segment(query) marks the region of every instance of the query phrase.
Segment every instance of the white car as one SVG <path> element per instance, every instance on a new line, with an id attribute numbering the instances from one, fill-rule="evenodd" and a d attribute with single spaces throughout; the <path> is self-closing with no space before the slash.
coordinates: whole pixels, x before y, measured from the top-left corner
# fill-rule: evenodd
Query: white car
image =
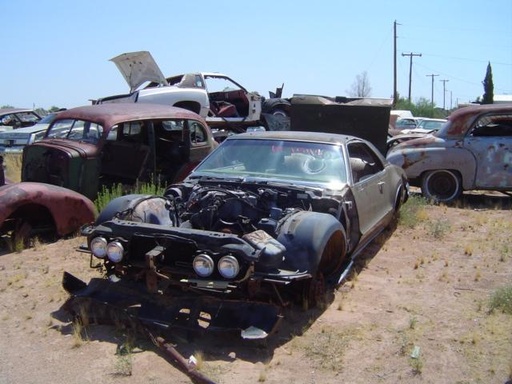
<path id="1" fill-rule="evenodd" d="M 31 109 L 21 108 L 0 108 L 0 132 L 27 127 L 31 126 L 38 122 L 41 118 L 35 111 Z"/>
<path id="2" fill-rule="evenodd" d="M 432 133 L 439 130 L 447 121 L 446 119 L 426 118 L 422 118 L 418 123 L 415 128 L 408 129 L 404 129 L 400 132 L 403 134 L 428 133 Z"/>
<path id="3" fill-rule="evenodd" d="M 140 51 L 121 54 L 111 59 L 116 65 L 130 87 L 130 93 L 105 97 L 95 100 L 96 104 L 119 102 L 152 103 L 179 107 L 193 111 L 205 119 L 210 127 L 215 128 L 235 127 L 244 130 L 248 127 L 262 125 L 262 110 L 264 102 L 268 102 L 266 110 L 268 114 L 275 115 L 284 113 L 289 116 L 290 103 L 286 99 L 276 98 L 264 100 L 257 92 L 251 92 L 225 74 L 210 72 L 201 72 L 182 74 L 165 78 L 149 51 Z"/>

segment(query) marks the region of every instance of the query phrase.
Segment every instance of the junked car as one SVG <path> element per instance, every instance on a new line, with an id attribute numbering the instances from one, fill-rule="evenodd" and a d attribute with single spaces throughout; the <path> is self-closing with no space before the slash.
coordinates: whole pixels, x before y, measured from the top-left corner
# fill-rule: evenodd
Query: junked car
<path id="1" fill-rule="evenodd" d="M 491 190 L 509 193 L 512 189 L 512 104 L 495 104 L 464 107 L 453 112 L 448 118 L 448 122 L 437 132 L 412 140 L 406 141 L 393 147 L 387 154 L 387 161 L 404 168 L 411 185 L 420 187 L 424 196 L 437 202 L 448 203 L 458 198 L 464 191 L 475 190 Z"/>
<path id="2" fill-rule="evenodd" d="M 400 134 L 421 133 L 430 133 L 434 132 L 438 130 L 446 123 L 447 119 L 431 118 L 423 118 L 417 123 L 416 127 L 412 128 L 403 129 Z"/>
<path id="3" fill-rule="evenodd" d="M 202 116 L 212 129 L 230 128 L 236 132 L 244 131 L 248 127 L 266 124 L 262 111 L 267 115 L 284 115 L 289 116 L 290 104 L 286 99 L 280 98 L 264 99 L 256 92 L 249 92 L 245 87 L 225 74 L 214 72 L 197 72 L 165 77 L 149 51 L 127 52 L 110 59 L 115 64 L 130 87 L 130 93 L 103 97 L 94 101 L 98 104 L 107 103 L 129 102 L 136 103 L 154 103 L 184 108 L 192 111 Z"/>
<path id="4" fill-rule="evenodd" d="M 25 127 L 29 127 L 37 123 L 41 118 L 34 110 L 25 108 L 0 108 L 0 132 L 3 131 L 21 128 Z"/>
<path id="5" fill-rule="evenodd" d="M 163 196 L 127 195 L 114 199 L 99 215 L 95 222 L 83 229 L 92 266 L 100 266 L 108 278 L 85 283 L 70 274 L 65 274 L 64 286 L 72 295 L 70 307 L 75 307 L 82 300 L 94 299 L 101 307 L 106 303 L 159 326 L 210 329 L 238 329 L 244 337 L 266 337 L 279 322 L 281 308 L 294 301 L 315 305 L 325 293 L 326 285 L 333 286 L 341 281 L 357 256 L 377 235 L 389 225 L 408 196 L 408 184 L 403 169 L 388 163 L 374 146 L 365 140 L 350 136 L 313 132 L 267 132 L 246 133 L 230 136 L 180 183 L 170 186 Z M 131 309 L 122 307 L 126 297 Z"/>
<path id="6" fill-rule="evenodd" d="M 200 116 L 187 110 L 155 104 L 132 104 L 126 103 L 83 106 L 60 112 L 47 130 L 44 138 L 24 148 L 23 155 L 22 181 L 37 181 L 62 186 L 81 193 L 89 198 L 94 199 L 103 186 L 109 186 L 118 183 L 132 185 L 137 181 L 159 181 L 163 183 L 170 183 L 180 180 L 216 146 L 209 128 Z"/>

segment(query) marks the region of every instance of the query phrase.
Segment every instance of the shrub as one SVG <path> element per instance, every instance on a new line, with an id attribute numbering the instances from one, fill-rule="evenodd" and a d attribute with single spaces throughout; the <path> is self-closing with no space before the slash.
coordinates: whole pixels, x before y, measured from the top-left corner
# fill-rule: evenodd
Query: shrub
<path id="1" fill-rule="evenodd" d="M 502 287 L 495 291 L 491 296 L 489 304 L 489 308 L 490 308 L 489 312 L 493 312 L 495 310 L 501 310 L 503 313 L 512 314 L 512 285 L 510 286 Z"/>
<path id="2" fill-rule="evenodd" d="M 408 200 L 401 208 L 399 214 L 399 218 L 398 223 L 400 226 L 404 226 L 408 228 L 413 228 L 421 221 L 426 218 L 425 211 L 425 206 L 428 204 L 426 199 L 420 196 L 416 195 L 411 195 Z"/>
<path id="3" fill-rule="evenodd" d="M 149 182 L 143 183 L 138 182 L 133 186 L 126 187 L 128 186 L 121 184 L 116 184 L 110 187 L 103 187 L 99 193 L 95 201 L 95 205 L 99 213 L 112 199 L 131 193 L 136 194 L 158 195 L 162 195 L 165 191 L 165 187 L 160 184 L 152 183 Z"/>

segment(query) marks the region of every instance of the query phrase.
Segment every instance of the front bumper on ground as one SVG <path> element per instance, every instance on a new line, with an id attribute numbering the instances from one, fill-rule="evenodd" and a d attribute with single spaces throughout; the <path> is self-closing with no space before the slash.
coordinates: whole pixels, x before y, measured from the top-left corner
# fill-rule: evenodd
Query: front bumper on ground
<path id="1" fill-rule="evenodd" d="M 282 318 L 281 307 L 274 304 L 241 300 L 225 300 L 210 296 L 193 294 L 174 296 L 148 293 L 143 285 L 132 284 L 128 285 L 122 281 L 114 282 L 107 279 L 93 278 L 88 284 L 67 272 L 63 272 L 63 288 L 71 295 L 63 307 L 74 316 L 87 316 L 97 322 L 107 324 L 125 323 L 165 332 L 171 332 L 175 330 L 182 330 L 196 332 L 229 331 L 239 331 L 242 338 L 247 339 L 258 339 L 265 338 L 276 330 Z"/>

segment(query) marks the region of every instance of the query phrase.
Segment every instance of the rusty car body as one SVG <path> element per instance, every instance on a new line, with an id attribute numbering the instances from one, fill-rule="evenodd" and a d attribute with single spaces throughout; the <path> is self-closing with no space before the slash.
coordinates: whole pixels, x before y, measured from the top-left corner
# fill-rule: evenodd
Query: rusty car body
<path id="1" fill-rule="evenodd" d="M 81 233 L 86 236 L 92 265 L 98 262 L 108 278 L 87 284 L 69 274 L 65 275 L 65 287 L 77 300 L 94 299 L 101 305 L 109 303 L 118 308 L 123 303 L 130 303 L 124 310 L 133 313 L 135 306 L 140 316 L 167 327 L 198 327 L 199 322 L 206 329 L 228 328 L 240 330 L 243 337 L 264 337 L 273 331 L 280 318 L 279 308 L 297 300 L 311 306 L 319 301 L 326 287 L 338 284 L 357 256 L 374 237 L 390 224 L 408 195 L 408 184 L 403 169 L 389 163 L 370 142 L 356 137 L 316 132 L 267 132 L 246 133 L 230 136 L 181 183 L 170 186 L 163 196 L 127 195 L 114 199 L 99 215 L 95 223 L 84 227 Z M 165 310 L 153 310 L 158 299 Z"/>
<path id="2" fill-rule="evenodd" d="M 420 138 L 406 141 L 393 147 L 387 154 L 387 160 L 405 170 L 411 185 L 420 187 L 424 196 L 435 201 L 447 203 L 457 199 L 465 190 L 490 190 L 506 192 L 512 191 L 512 104 L 466 106 L 453 112 L 448 118 L 448 122 L 438 131 Z"/>
<path id="3" fill-rule="evenodd" d="M 85 223 L 93 222 L 97 214 L 96 209 L 91 200 L 76 192 L 57 186 L 41 183 L 33 183 L 28 182 L 11 184 L 0 187 L 0 236 L 9 236 L 15 245 L 19 240 L 24 242 L 34 236 L 57 236 L 61 237 L 73 234 Z"/>
<path id="4" fill-rule="evenodd" d="M 199 115 L 184 109 L 152 104 L 124 104 L 89 105 L 70 109 L 60 112 L 49 127 L 43 139 L 25 147 L 23 151 L 22 181 L 32 181 L 58 185 L 78 192 L 93 200 L 104 185 L 108 186 L 118 183 L 131 186 L 137 181 L 156 180 L 163 183 L 170 183 L 180 180 L 217 145 L 206 122 Z"/>

